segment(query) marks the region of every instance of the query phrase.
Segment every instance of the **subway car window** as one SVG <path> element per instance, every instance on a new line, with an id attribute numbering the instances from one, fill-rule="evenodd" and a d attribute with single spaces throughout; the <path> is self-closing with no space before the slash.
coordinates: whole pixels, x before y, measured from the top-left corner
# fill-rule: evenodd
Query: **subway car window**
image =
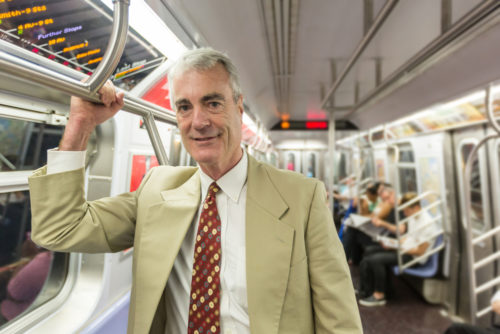
<path id="1" fill-rule="evenodd" d="M 316 175 L 316 155 L 313 153 L 309 153 L 308 159 L 307 176 L 308 177 L 315 177 Z"/>
<path id="2" fill-rule="evenodd" d="M 370 150 L 364 150 L 363 153 L 363 165 L 364 167 L 362 173 L 362 179 L 367 179 L 365 178 L 373 177 L 374 170 L 374 166 L 373 155 Z"/>
<path id="3" fill-rule="evenodd" d="M 295 155 L 292 153 L 288 153 L 287 156 L 286 165 L 286 169 L 288 170 L 295 171 Z"/>
<path id="4" fill-rule="evenodd" d="M 30 170 L 38 168 L 46 164 L 46 150 L 52 148 L 57 147 L 62 136 L 63 128 L 49 125 L 19 120 L 4 118 L 0 118 L 0 163 L 2 171 L 26 170 Z"/>
<path id="5" fill-rule="evenodd" d="M 403 193 L 410 192 L 417 192 L 416 175 L 416 170 L 413 168 L 399 168 L 399 179 L 400 193 L 405 194 Z"/>
<path id="6" fill-rule="evenodd" d="M 471 219 L 474 228 L 480 230 L 484 230 L 486 227 L 486 223 L 484 215 L 483 200 L 483 192 L 481 178 L 480 163 L 478 157 L 481 155 L 476 155 L 473 160 L 470 178 Z M 476 144 L 468 143 L 462 145 L 461 149 L 462 167 L 464 171 L 469 156 Z"/>
<path id="7" fill-rule="evenodd" d="M 399 162 L 415 162 L 412 148 L 410 144 L 399 145 Z"/>
<path id="8" fill-rule="evenodd" d="M 54 297 L 62 286 L 67 270 L 67 255 L 48 251 L 37 246 L 31 240 L 31 216 L 29 191 L 5 191 L 0 193 L 0 328 L 8 325 L 10 321 L 18 317 L 27 311 Z M 26 121 L 6 118 L 0 118 L 0 179 L 9 179 L 10 171 L 32 170 L 43 166 L 46 162 L 46 149 L 57 147 L 62 135 L 62 127 L 53 126 Z M 24 188 L 22 184 L 17 188 Z"/>
<path id="9" fill-rule="evenodd" d="M 339 155 L 338 170 L 338 179 L 341 180 L 345 179 L 348 176 L 347 171 L 347 160 L 346 153 L 342 152 L 341 151 Z"/>
<path id="10" fill-rule="evenodd" d="M 55 253 L 39 247 L 30 239 L 31 229 L 31 219 L 29 195 L 29 191 L 14 191 L 0 194 L 0 329 L 16 318 L 49 300 L 57 294 L 62 286 L 67 272 L 67 254 Z"/>

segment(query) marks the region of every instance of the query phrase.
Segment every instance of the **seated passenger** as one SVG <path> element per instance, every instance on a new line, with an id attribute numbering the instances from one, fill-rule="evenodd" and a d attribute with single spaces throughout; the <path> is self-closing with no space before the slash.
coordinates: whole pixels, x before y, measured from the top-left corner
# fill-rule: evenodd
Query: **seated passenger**
<path id="1" fill-rule="evenodd" d="M 497 327 L 493 328 L 486 328 L 473 325 L 457 323 L 453 323 L 445 332 L 444 334 L 500 334 L 500 328 Z M 493 296 L 491 300 L 491 305 L 492 309 L 496 314 L 500 315 L 500 291 L 497 291 Z"/>
<path id="2" fill-rule="evenodd" d="M 382 249 L 368 255 L 361 261 L 360 268 L 360 293 L 362 297 L 359 302 L 362 306 L 376 306 L 385 305 L 386 301 L 385 297 L 388 281 L 387 272 L 389 268 L 398 264 L 397 250 L 387 249 Z M 438 231 L 437 224 L 431 224 L 426 227 L 419 230 L 419 227 L 429 222 L 432 219 L 426 211 L 418 213 L 421 209 L 420 204 L 418 201 L 403 210 L 404 215 L 408 217 L 412 216 L 407 223 L 408 234 L 401 239 L 401 244 L 405 252 L 402 257 L 403 263 L 407 263 L 413 259 L 422 255 L 432 246 L 437 238 L 436 232 Z M 417 197 L 416 193 L 407 193 L 402 197 L 401 206 Z M 425 263 L 428 258 L 422 258 L 419 263 Z M 417 230 L 419 233 L 412 233 Z"/>
<path id="3" fill-rule="evenodd" d="M 359 206 L 358 211 L 360 215 L 368 216 L 371 215 L 379 203 L 378 193 L 382 183 L 376 181 L 376 183 L 369 185 L 364 195 L 360 197 L 359 202 Z"/>
<path id="4" fill-rule="evenodd" d="M 384 219 L 393 224 L 395 223 L 394 212 L 395 194 L 393 188 L 386 187 L 381 184 L 375 184 L 375 185 L 367 189 L 367 194 L 373 198 L 373 193 L 377 194 L 376 197 L 380 197 L 381 201 L 376 200 L 372 202 L 379 204 L 373 207 L 369 213 L 373 218 L 371 219 Z M 379 245 L 373 241 L 371 237 L 359 230 L 354 228 L 348 228 L 345 232 L 343 241 L 346 254 L 347 257 L 350 262 L 356 265 L 360 263 L 363 254 L 367 248 Z M 368 205 L 368 210 L 370 210 L 370 205 Z M 383 189 L 380 191 L 377 189 Z"/>

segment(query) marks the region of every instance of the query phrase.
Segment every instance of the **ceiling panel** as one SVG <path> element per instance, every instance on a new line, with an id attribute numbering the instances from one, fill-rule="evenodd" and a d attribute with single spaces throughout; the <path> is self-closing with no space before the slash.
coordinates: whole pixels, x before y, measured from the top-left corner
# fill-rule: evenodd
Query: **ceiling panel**
<path id="1" fill-rule="evenodd" d="M 273 7 L 276 1 L 282 5 L 285 0 L 263 0 L 243 1 L 217 0 L 206 1 L 190 0 L 162 0 L 182 9 L 191 25 L 195 26 L 210 45 L 229 54 L 240 69 L 244 91 L 252 112 L 258 115 L 265 127 L 269 129 L 279 120 L 279 112 L 284 112 L 277 101 L 271 55 L 262 11 Z M 290 77 L 290 102 L 289 111 L 292 119 L 307 119 L 308 114 L 325 115 L 319 112 L 321 99 L 321 86 L 325 92 L 332 86 L 331 60 L 336 59 L 337 74 L 341 72 L 362 38 L 364 31 L 364 1 L 340 0 L 300 0 L 298 17 L 295 53 L 289 57 L 294 60 L 294 70 Z M 348 106 L 354 103 L 357 85 L 360 98 L 370 92 L 375 86 L 375 59 L 381 58 L 382 79 L 386 77 L 439 35 L 441 31 L 441 1 L 431 0 L 400 0 L 372 42 L 365 51 L 358 63 L 347 76 L 335 95 L 336 106 Z M 453 54 L 434 70 L 423 74 L 421 78 L 416 77 L 408 85 L 408 89 L 397 89 L 388 97 L 351 115 L 363 128 L 374 126 L 382 122 L 415 110 L 424 106 L 455 95 L 494 77 L 499 78 L 494 63 L 491 72 L 487 66 L 480 65 L 471 57 L 473 44 L 469 43 L 463 57 L 457 58 Z M 452 0 L 452 23 L 478 4 L 479 0 Z M 498 52 L 496 38 L 489 35 L 482 43 Z M 373 0 L 374 18 L 385 4 L 385 0 Z M 475 49 L 482 57 L 483 49 Z M 459 73 L 475 78 L 460 77 Z M 337 113 L 338 118 L 346 113 Z M 453 66 L 460 66 L 458 70 Z"/>

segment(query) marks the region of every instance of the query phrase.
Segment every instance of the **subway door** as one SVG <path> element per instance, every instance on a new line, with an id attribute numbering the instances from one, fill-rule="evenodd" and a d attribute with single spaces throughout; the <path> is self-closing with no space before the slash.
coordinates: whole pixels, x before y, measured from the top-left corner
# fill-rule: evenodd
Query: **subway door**
<path id="1" fill-rule="evenodd" d="M 457 225 L 460 230 L 462 245 L 459 290 L 459 304 L 458 309 L 459 315 L 470 321 L 470 311 L 469 290 L 470 278 L 474 273 L 472 266 L 467 260 L 469 250 L 466 245 L 466 220 L 467 209 L 465 205 L 465 196 L 470 196 L 471 200 L 470 213 L 471 217 L 473 238 L 481 235 L 495 226 L 492 213 L 490 186 L 493 181 L 489 172 L 489 155 L 485 147 L 481 148 L 473 161 L 470 182 L 470 193 L 465 195 L 464 182 L 464 173 L 467 160 L 474 147 L 487 135 L 484 126 L 479 126 L 456 131 L 453 134 L 457 182 L 459 191 L 458 196 L 458 207 L 460 220 Z M 495 263 L 489 263 L 475 272 L 477 287 L 495 278 L 497 273 Z M 495 252 L 495 243 L 489 238 L 474 246 L 474 263 Z M 494 289 L 489 289 L 477 296 L 477 311 L 488 306 Z M 475 320 L 478 325 L 489 326 L 492 320 L 492 315 L 490 314 Z"/>

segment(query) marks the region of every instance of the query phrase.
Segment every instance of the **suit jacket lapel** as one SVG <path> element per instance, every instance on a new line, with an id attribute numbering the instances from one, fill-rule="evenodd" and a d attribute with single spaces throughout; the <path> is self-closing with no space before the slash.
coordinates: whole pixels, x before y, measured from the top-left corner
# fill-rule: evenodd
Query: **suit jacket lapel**
<path id="1" fill-rule="evenodd" d="M 289 208 L 271 181 L 264 167 L 249 155 L 249 160 L 246 211 L 246 258 L 247 280 L 247 294 L 251 333 L 277 333 L 288 280 L 294 235 L 295 231 L 292 227 L 283 223 L 279 220 Z"/>
<path id="2" fill-rule="evenodd" d="M 136 275 L 137 297 L 138 295 L 136 309 L 141 315 L 142 322 L 136 324 L 137 332 L 146 332 L 148 327 L 152 320 L 178 252 L 198 208 L 200 200 L 200 178 L 197 171 L 193 176 L 178 188 L 160 192 L 164 201 L 152 205 L 149 209 L 142 229 L 140 243 L 135 245 L 138 258 Z"/>

